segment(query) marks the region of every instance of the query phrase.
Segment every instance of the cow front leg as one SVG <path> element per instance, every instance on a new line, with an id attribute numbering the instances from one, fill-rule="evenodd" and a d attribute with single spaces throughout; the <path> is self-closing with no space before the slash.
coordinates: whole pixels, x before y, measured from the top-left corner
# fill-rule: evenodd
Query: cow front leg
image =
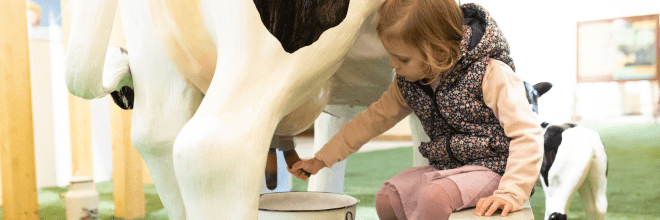
<path id="1" fill-rule="evenodd" d="M 276 124 L 277 120 L 263 120 L 253 115 L 233 115 L 227 118 L 222 118 L 211 115 L 195 115 L 185 126 L 179 134 L 174 145 L 174 166 L 186 209 L 187 219 L 257 219 L 258 199 L 260 185 L 264 172 L 267 152 Z"/>

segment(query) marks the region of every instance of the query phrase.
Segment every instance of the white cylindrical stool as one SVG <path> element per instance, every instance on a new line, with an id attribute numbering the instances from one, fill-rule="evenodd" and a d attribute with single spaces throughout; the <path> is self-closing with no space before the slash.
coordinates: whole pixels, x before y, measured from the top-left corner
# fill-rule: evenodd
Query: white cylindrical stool
<path id="1" fill-rule="evenodd" d="M 95 220 L 99 219 L 99 214 L 98 210 L 99 204 L 99 195 L 95 188 L 95 185 L 91 177 L 85 176 L 73 176 L 70 182 L 71 183 L 68 192 L 64 194 L 65 200 L 67 220 L 78 220 L 82 219 L 89 220 Z"/>
<path id="2" fill-rule="evenodd" d="M 352 120 L 358 114 L 365 109 L 365 107 L 357 106 L 353 107 L 340 105 L 329 105 L 325 107 L 324 112 L 314 121 L 314 152 L 318 151 L 339 131 L 342 126 Z M 308 187 L 308 191 L 329 192 L 340 194 L 344 194 L 344 185 L 346 164 L 346 160 L 333 164 L 332 169 L 321 169 L 316 175 L 312 175 L 309 179 Z"/>

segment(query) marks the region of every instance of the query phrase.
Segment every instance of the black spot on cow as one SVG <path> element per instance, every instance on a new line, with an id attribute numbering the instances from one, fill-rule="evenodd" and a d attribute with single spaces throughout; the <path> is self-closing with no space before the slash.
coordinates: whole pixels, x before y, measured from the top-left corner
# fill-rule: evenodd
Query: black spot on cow
<path id="1" fill-rule="evenodd" d="M 548 174 L 549 170 L 554 162 L 558 149 L 561 144 L 562 140 L 562 133 L 566 130 L 574 127 L 577 125 L 569 123 L 567 123 L 560 125 L 553 125 L 548 127 L 544 135 L 544 155 L 541 170 L 541 174 L 546 185 L 548 185 Z"/>
<path id="2" fill-rule="evenodd" d="M 262 22 L 272 35 L 278 39 L 286 52 L 292 53 L 303 47 L 310 45 L 316 41 L 324 31 L 336 26 L 342 22 L 346 16 L 348 11 L 349 0 L 253 0 L 261 17 Z"/>
<path id="3" fill-rule="evenodd" d="M 542 122 L 541 124 L 541 128 L 545 129 L 545 128 L 549 126 L 549 123 L 547 122 Z"/>

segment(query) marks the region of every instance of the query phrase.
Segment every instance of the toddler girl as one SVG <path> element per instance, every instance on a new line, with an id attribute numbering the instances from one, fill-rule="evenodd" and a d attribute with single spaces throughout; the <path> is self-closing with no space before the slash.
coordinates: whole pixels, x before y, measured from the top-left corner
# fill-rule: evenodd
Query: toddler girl
<path id="1" fill-rule="evenodd" d="M 489 216 L 498 209 L 502 209 L 502 216 L 521 209 L 530 196 L 540 169 L 542 138 L 542 131 L 526 99 L 523 81 L 515 75 L 513 61 L 509 56 L 508 43 L 488 12 L 477 4 L 465 4 L 459 7 L 454 0 L 385 0 L 378 10 L 380 18 L 377 30 L 384 47 L 392 56 L 391 65 L 396 71 L 396 78 L 380 99 L 346 125 L 311 159 L 298 162 L 288 171 L 306 181 L 303 170 L 313 174 L 344 159 L 374 137 L 386 131 L 413 111 L 418 116 L 431 141 L 421 144 L 418 151 L 431 162 L 429 166 L 409 168 L 383 183 L 376 197 L 376 208 L 380 219 L 447 219 L 451 212 L 476 206 L 475 214 Z"/>

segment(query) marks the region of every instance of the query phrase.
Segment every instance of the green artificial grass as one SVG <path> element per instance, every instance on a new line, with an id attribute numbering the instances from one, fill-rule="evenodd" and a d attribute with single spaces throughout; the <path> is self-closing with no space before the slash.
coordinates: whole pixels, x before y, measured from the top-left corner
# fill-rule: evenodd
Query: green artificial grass
<path id="1" fill-rule="evenodd" d="M 66 219 L 66 212 L 64 198 L 60 198 L 59 195 L 68 191 L 68 187 L 47 187 L 39 190 L 38 194 L 39 208 L 39 215 L 40 219 L 49 220 L 62 220 Z M 99 219 L 122 220 L 123 218 L 114 217 L 114 202 L 111 182 L 100 182 L 102 183 L 97 183 L 96 188 L 99 193 Z M 144 187 L 145 197 L 145 203 L 146 217 L 141 219 L 168 219 L 166 211 L 164 209 L 153 184 L 149 184 Z"/>
<path id="2" fill-rule="evenodd" d="M 608 155 L 609 168 L 607 193 L 608 203 L 607 220 L 660 220 L 660 174 L 660 128 L 660 124 L 590 124 L 585 126 L 596 130 L 600 134 Z M 349 157 L 347 162 L 345 184 L 345 193 L 359 199 L 356 218 L 360 220 L 373 220 L 378 219 L 374 208 L 374 195 L 382 183 L 404 169 L 409 168 L 412 163 L 412 151 L 411 147 L 393 149 L 354 154 Z M 65 219 L 64 198 L 59 198 L 59 194 L 67 191 L 68 187 L 48 187 L 39 190 L 40 219 Z M 165 211 L 153 185 L 145 185 L 146 217 L 141 219 L 168 219 Z M 100 219 L 122 219 L 114 217 L 114 207 L 111 182 L 103 182 L 96 185 L 100 196 Z M 536 193 L 530 200 L 536 220 L 543 219 L 545 207 L 545 198 L 542 187 L 536 187 Z M 569 207 L 569 220 L 586 219 L 579 195 L 575 193 Z M 292 191 L 306 191 L 307 183 L 294 178 L 292 185 Z"/>

